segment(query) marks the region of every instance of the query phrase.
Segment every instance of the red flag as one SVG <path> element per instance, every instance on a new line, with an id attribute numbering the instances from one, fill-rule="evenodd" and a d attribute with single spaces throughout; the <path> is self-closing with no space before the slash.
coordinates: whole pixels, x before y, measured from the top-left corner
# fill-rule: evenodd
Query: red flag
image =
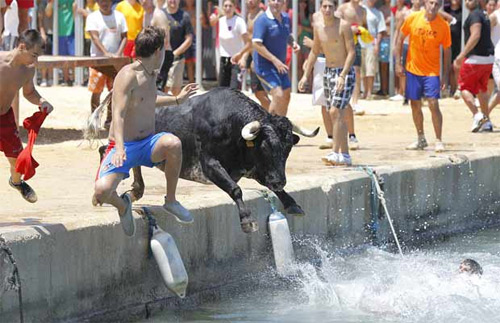
<path id="1" fill-rule="evenodd" d="M 397 6 L 393 6 L 395 7 L 391 7 L 392 14 L 395 15 L 397 11 Z"/>
<path id="2" fill-rule="evenodd" d="M 16 163 L 16 172 L 24 174 L 23 180 L 27 180 L 35 175 L 35 168 L 40 166 L 32 156 L 32 152 L 34 144 L 40 128 L 46 117 L 48 113 L 44 112 L 36 112 L 30 117 L 25 119 L 23 123 L 23 127 L 28 131 L 28 144 L 23 150 L 18 157 Z"/>

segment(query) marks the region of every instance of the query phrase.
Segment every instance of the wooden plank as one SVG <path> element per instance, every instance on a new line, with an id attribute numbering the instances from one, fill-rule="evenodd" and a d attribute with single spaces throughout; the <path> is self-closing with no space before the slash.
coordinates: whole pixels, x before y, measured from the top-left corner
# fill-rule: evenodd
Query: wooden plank
<path id="1" fill-rule="evenodd" d="M 87 67 L 91 67 L 110 77 L 114 77 L 122 67 L 130 63 L 131 59 L 128 57 L 92 57 L 84 56 L 86 57 L 70 56 L 47 56 L 43 55 L 38 58 L 38 63 L 36 64 L 38 68 L 64 68 Z"/>

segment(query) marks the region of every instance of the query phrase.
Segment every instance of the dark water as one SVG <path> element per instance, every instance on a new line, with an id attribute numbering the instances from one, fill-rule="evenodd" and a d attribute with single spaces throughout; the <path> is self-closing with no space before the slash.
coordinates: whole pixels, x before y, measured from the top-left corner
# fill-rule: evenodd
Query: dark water
<path id="1" fill-rule="evenodd" d="M 295 268 L 297 274 L 287 279 L 279 278 L 272 269 L 248 281 L 241 292 L 232 293 L 226 297 L 222 291 L 221 301 L 203 304 L 195 308 L 163 312 L 145 322 L 210 322 L 214 321 L 237 322 L 500 322 L 500 230 L 494 229 L 476 233 L 452 237 L 446 241 L 424 247 L 407 253 L 404 257 L 372 247 L 344 256 L 332 253 L 328 248 L 310 241 L 303 241 L 318 256 L 314 263 L 299 260 Z M 484 274 L 480 277 L 457 273 L 459 264 L 463 258 L 473 258 L 483 266 Z"/>

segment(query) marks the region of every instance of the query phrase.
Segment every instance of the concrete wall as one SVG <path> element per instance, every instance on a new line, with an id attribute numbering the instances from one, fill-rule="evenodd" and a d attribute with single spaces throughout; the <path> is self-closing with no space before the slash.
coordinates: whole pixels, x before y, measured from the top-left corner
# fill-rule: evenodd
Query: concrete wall
<path id="1" fill-rule="evenodd" d="M 22 274 L 25 320 L 31 322 L 72 320 L 85 318 L 93 320 L 110 319 L 118 320 L 121 315 L 144 315 L 148 307 L 153 308 L 156 300 L 165 300 L 155 304 L 169 304 L 174 307 L 180 304 L 200 301 L 214 296 L 218 286 L 240 280 L 243 275 L 254 273 L 272 266 L 271 244 L 267 233 L 266 218 L 271 208 L 256 191 L 245 191 L 245 200 L 260 223 L 260 232 L 248 235 L 241 232 L 236 207 L 230 200 L 192 210 L 196 221 L 192 226 L 180 226 L 171 218 L 154 211 L 160 225 L 175 238 L 189 274 L 188 300 L 180 301 L 173 297 L 163 285 L 154 260 L 147 258 L 147 226 L 145 221 L 138 218 L 136 236 L 130 239 L 124 235 L 119 223 L 111 220 L 99 226 L 66 227 L 59 225 L 29 228 L 24 231 L 3 235 L 11 246 Z M 400 238 L 407 243 L 432 239 L 439 235 L 481 226 L 497 220 L 500 196 L 500 155 L 486 152 L 481 154 L 436 159 L 406 167 L 378 167 L 377 171 L 384 178 L 387 204 Z M 340 247 L 360 245 L 369 242 L 371 235 L 367 228 L 371 220 L 371 181 L 365 173 L 356 168 L 350 168 L 341 176 L 326 178 L 299 177 L 289 179 L 288 189 L 307 213 L 306 217 L 288 218 L 292 235 L 313 235 L 327 238 L 330 244 Z M 9 291 L 0 299 L 0 322 L 16 322 L 18 317 L 18 302 L 16 293 Z M 393 241 L 387 220 L 380 221 L 376 239 L 380 242 Z"/>

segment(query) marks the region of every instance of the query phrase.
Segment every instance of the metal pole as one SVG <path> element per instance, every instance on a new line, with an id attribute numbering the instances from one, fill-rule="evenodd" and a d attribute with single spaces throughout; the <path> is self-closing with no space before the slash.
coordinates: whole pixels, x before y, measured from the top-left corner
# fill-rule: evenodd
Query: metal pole
<path id="1" fill-rule="evenodd" d="M 53 56 L 57 56 L 59 52 L 59 40 L 58 19 L 58 0 L 53 0 L 53 15 L 52 13 L 53 21 Z M 53 85 L 58 85 L 59 81 L 59 73 L 58 69 L 54 68 L 53 71 Z"/>
<path id="2" fill-rule="evenodd" d="M 242 17 L 246 24 L 247 18 L 247 13 L 246 0 L 241 0 L 241 4 L 240 2 L 241 8 L 241 13 Z M 242 86 L 241 90 L 244 91 L 248 90 L 247 89 L 247 81 L 246 83 L 247 77 L 247 72 L 248 71 L 245 70 L 241 71 Z M 250 40 L 251 42 L 252 35 L 249 35 Z"/>
<path id="3" fill-rule="evenodd" d="M 321 0 L 315 0 L 315 10 L 316 12 L 320 10 L 321 4 Z"/>
<path id="4" fill-rule="evenodd" d="M 196 28 L 196 53 L 195 76 L 196 82 L 201 88 L 202 80 L 202 26 L 198 19 L 202 14 L 202 0 L 196 0 L 196 15 L 197 19 Z"/>
<path id="5" fill-rule="evenodd" d="M 83 22 L 83 18 L 80 14 L 76 14 L 74 18 L 75 18 L 75 52 L 76 56 L 83 56 L 84 48 L 84 39 Z M 83 85 L 83 68 L 75 68 L 75 81 L 76 85 Z M 77 8 L 84 8 L 84 0 L 76 0 Z"/>
<path id="6" fill-rule="evenodd" d="M 292 28 L 292 33 L 294 38 L 298 43 L 298 37 L 297 39 L 298 33 L 298 0 L 292 0 L 293 17 Z M 293 93 L 297 93 L 297 83 L 298 69 L 297 71 L 298 60 L 297 53 L 293 53 L 292 56 L 292 91 Z"/>
<path id="7" fill-rule="evenodd" d="M 467 8 L 465 4 L 465 0 L 463 0 L 462 3 L 462 20 L 461 37 L 461 50 L 463 50 L 465 44 L 464 41 L 464 36 L 463 27 L 467 18 L 469 14 L 469 10 Z"/>
<path id="8" fill-rule="evenodd" d="M 395 94 L 395 78 L 394 71 L 395 69 L 393 55 L 393 46 L 395 39 L 394 40 L 395 30 L 395 16 L 392 12 L 392 10 L 391 9 L 390 31 L 390 44 L 389 49 L 390 47 L 389 64 L 389 92 L 390 96 L 396 95 Z M 395 6 L 396 6 L 396 0 L 391 0 L 391 8 Z"/>

